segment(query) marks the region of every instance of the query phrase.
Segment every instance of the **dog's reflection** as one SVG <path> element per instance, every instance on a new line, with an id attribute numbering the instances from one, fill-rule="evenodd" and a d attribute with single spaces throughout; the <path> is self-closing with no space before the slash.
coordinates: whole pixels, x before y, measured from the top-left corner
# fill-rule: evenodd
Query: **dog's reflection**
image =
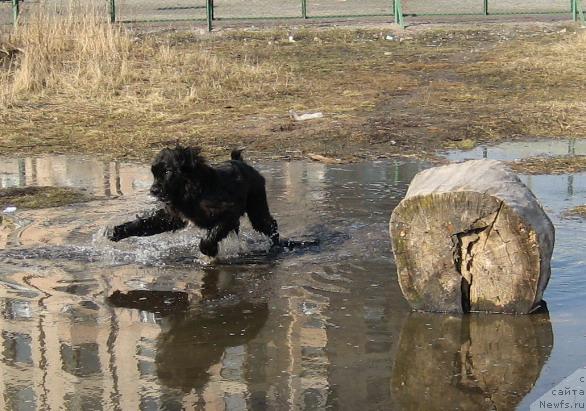
<path id="1" fill-rule="evenodd" d="M 226 306 L 219 306 L 213 309 L 202 310 L 198 312 L 188 311 L 182 315 L 174 316 L 169 323 L 170 327 L 159 335 L 157 343 L 157 352 L 155 360 L 157 369 L 157 375 L 161 382 L 167 386 L 188 392 L 194 389 L 198 392 L 203 388 L 209 379 L 208 371 L 211 366 L 220 362 L 226 348 L 243 345 L 254 338 L 263 327 L 269 315 L 268 303 L 256 304 L 243 302 L 234 305 Z"/>
<path id="2" fill-rule="evenodd" d="M 234 273 L 227 270 L 207 269 L 200 288 L 201 298 L 194 298 L 184 291 L 132 290 L 126 292 L 114 291 L 108 298 L 109 303 L 117 307 L 137 309 L 154 313 L 159 317 L 162 330 L 157 339 L 155 360 L 157 377 L 165 386 L 189 392 L 194 389 L 200 393 L 210 378 L 209 369 L 214 365 L 220 363 L 227 348 L 241 346 L 254 338 L 264 326 L 269 315 L 268 303 L 263 299 L 255 297 L 250 285 L 246 286 L 236 279 Z M 243 298 L 244 294 L 253 296 L 248 299 Z"/>
<path id="3" fill-rule="evenodd" d="M 189 296 L 186 292 L 172 291 L 144 290 L 131 290 L 125 293 L 116 290 L 108 297 L 108 301 L 114 306 L 124 308 L 129 308 L 156 313 L 163 317 L 179 312 L 187 310 L 189 306 Z"/>
<path id="4" fill-rule="evenodd" d="M 553 334 L 548 312 L 545 310 L 536 314 L 520 316 L 481 314 L 473 314 L 462 316 L 421 313 L 411 313 L 402 328 L 392 379 L 393 396 L 403 410 L 421 410 L 472 409 L 476 410 L 513 409 L 533 387 L 552 349 L 553 343 Z"/>

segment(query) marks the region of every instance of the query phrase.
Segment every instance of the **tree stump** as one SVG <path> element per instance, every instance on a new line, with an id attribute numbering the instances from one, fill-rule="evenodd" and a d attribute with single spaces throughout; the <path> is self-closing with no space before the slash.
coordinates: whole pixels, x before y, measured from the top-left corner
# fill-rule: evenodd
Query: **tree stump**
<path id="1" fill-rule="evenodd" d="M 550 276 L 550 262 L 555 238 L 554 227 L 535 197 L 516 175 L 500 162 L 492 160 L 476 160 L 424 170 L 415 176 L 405 197 L 393 212 L 390 221 L 390 230 L 400 286 L 404 296 L 414 309 L 423 311 L 460 312 L 478 311 L 512 313 L 529 313 L 539 305 Z"/>

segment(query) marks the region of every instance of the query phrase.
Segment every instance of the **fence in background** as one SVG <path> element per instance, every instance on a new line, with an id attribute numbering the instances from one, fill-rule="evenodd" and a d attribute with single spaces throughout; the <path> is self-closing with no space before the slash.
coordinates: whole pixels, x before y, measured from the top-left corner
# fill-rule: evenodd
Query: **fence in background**
<path id="1" fill-rule="evenodd" d="M 582 0 L 107 0 L 109 4 L 110 21 L 119 23 L 140 22 L 198 21 L 207 25 L 208 30 L 212 30 L 215 22 L 230 20 L 336 19 L 349 18 L 387 17 L 403 27 L 413 17 L 457 16 L 552 15 L 566 15 L 576 21 L 584 22 Z M 21 6 L 34 7 L 34 3 L 28 0 L 25 4 L 20 0 L 10 0 L 12 4 L 12 20 L 15 24 L 21 12 Z M 8 4 L 6 0 L 0 0 L 0 3 Z M 54 0 L 56 3 L 63 0 Z"/>

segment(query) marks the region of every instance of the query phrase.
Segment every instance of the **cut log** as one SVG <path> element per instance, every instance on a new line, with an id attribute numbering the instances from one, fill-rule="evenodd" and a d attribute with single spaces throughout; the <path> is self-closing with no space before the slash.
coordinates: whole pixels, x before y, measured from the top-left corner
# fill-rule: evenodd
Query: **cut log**
<path id="1" fill-rule="evenodd" d="M 528 313 L 539 306 L 550 275 L 550 263 L 554 242 L 554 227 L 531 191 L 503 163 L 492 160 L 476 160 L 424 170 L 415 176 L 405 197 L 391 215 L 390 230 L 400 286 L 404 296 L 414 309 L 426 311 L 451 312 L 479 311 L 513 313 Z"/>

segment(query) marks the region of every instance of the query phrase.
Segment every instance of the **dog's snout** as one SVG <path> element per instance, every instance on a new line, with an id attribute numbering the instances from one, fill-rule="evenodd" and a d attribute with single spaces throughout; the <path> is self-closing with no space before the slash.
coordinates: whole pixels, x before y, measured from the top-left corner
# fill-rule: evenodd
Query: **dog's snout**
<path id="1" fill-rule="evenodd" d="M 150 193 L 151 195 L 156 197 L 160 196 L 161 192 L 161 190 L 159 186 L 157 185 L 152 185 L 150 189 Z"/>

